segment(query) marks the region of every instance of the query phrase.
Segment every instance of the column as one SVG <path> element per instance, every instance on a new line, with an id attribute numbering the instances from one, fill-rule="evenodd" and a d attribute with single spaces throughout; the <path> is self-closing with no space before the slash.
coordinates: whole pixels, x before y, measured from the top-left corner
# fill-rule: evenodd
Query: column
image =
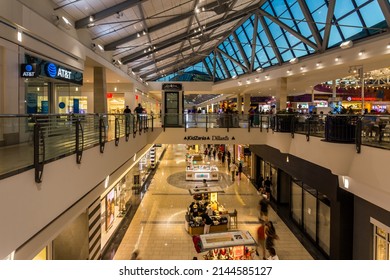
<path id="1" fill-rule="evenodd" d="M 337 80 L 332 80 L 332 97 L 336 97 L 337 95 L 336 96 L 337 90 L 336 86 L 337 88 L 336 81 Z"/>
<path id="2" fill-rule="evenodd" d="M 244 115 L 249 114 L 248 112 L 250 108 L 250 94 L 244 94 L 244 107 L 243 112 L 244 110 Z"/>
<path id="3" fill-rule="evenodd" d="M 106 75 L 105 68 L 101 67 L 94 67 L 94 85 L 93 90 L 94 90 L 93 94 L 94 98 L 94 113 L 107 113 L 107 108 L 106 87 Z"/>
<path id="4" fill-rule="evenodd" d="M 276 84 L 277 82 L 276 91 L 276 109 L 277 111 L 286 109 L 287 95 L 287 78 L 283 77 L 284 78 L 278 78 Z"/>
<path id="5" fill-rule="evenodd" d="M 240 114 L 242 111 L 242 100 L 240 94 L 237 94 L 237 109 Z"/>

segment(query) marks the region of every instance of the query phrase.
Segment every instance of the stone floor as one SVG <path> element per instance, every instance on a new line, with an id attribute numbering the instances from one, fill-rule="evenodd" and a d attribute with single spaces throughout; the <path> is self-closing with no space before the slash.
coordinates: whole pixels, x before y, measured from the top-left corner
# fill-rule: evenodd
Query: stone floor
<path id="1" fill-rule="evenodd" d="M 112 259 L 124 260 L 129 259 L 133 250 L 138 249 L 140 253 L 140 258 L 146 260 L 190 260 L 195 256 L 202 260 L 204 253 L 196 253 L 191 237 L 185 229 L 185 214 L 187 208 L 193 200 L 188 189 L 198 183 L 185 181 L 183 176 L 185 168 L 185 145 L 169 145 L 148 188 L 125 233 L 113 255 Z M 249 231 L 255 238 L 258 225 L 258 204 L 260 196 L 248 178 L 243 175 L 241 180 L 231 181 L 227 171 L 227 166 L 223 166 L 220 162 L 212 160 L 212 164 L 216 164 L 220 171 L 220 180 L 209 184 L 219 184 L 225 192 L 218 195 L 218 201 L 231 213 L 235 208 L 238 213 L 238 230 Z M 289 260 L 312 260 L 313 258 L 275 212 L 270 208 L 269 218 L 274 224 L 279 238 L 276 242 L 275 248 L 280 259 Z"/>

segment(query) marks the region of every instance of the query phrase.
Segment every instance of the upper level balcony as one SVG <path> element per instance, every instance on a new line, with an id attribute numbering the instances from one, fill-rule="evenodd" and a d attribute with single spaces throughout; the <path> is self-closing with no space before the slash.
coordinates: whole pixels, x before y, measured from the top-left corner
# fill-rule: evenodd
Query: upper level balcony
<path id="1" fill-rule="evenodd" d="M 340 143 L 349 144 L 357 153 L 361 153 L 362 145 L 383 149 L 390 150 L 390 115 L 327 115 L 305 114 L 278 114 L 274 115 L 262 114 L 249 115 L 243 114 L 193 114 L 139 115 L 108 114 L 58 115 L 0 115 L 0 179 L 34 168 L 36 172 L 35 181 L 40 182 L 44 164 L 74 154 L 76 163 L 81 163 L 84 150 L 98 146 L 101 153 L 104 153 L 104 149 L 107 142 L 113 141 L 116 146 L 129 141 L 137 141 L 137 135 L 144 133 L 148 135 L 146 144 L 160 143 L 165 144 L 200 143 L 263 144 L 273 145 L 285 152 L 290 152 L 288 147 L 278 146 L 278 141 L 272 140 L 273 144 L 268 143 L 269 134 L 278 134 L 284 138 L 294 139 L 296 135 L 302 135 L 308 142 L 314 139 L 329 143 L 328 149 L 332 149 L 332 144 Z"/>

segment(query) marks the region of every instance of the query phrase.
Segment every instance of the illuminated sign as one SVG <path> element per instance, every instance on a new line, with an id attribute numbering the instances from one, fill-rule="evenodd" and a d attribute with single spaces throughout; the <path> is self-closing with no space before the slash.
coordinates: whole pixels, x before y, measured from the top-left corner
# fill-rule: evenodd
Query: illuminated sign
<path id="1" fill-rule="evenodd" d="M 30 63 L 21 64 L 21 77 L 25 78 L 42 77 L 46 77 L 58 80 L 61 80 L 81 85 L 83 84 L 83 74 L 84 73 L 68 69 L 50 61 L 48 61 L 26 54 L 25 57 L 25 61 Z"/>
<path id="2" fill-rule="evenodd" d="M 46 63 L 45 68 L 45 72 L 48 77 L 58 79 L 73 80 L 73 75 L 72 75 L 74 71 L 68 70 L 57 65 L 53 63 Z"/>
<path id="3" fill-rule="evenodd" d="M 220 141 L 235 140 L 235 139 L 234 135 L 230 140 L 229 136 L 210 136 L 212 137 L 206 136 L 185 136 L 184 139 L 185 140 L 189 141 L 194 140 L 198 141 L 201 140 L 216 141 Z"/>
<path id="4" fill-rule="evenodd" d="M 21 64 L 21 77 L 28 78 L 33 77 L 37 77 L 38 75 L 37 70 L 36 72 L 37 67 L 35 63 L 30 63 L 32 64 Z"/>

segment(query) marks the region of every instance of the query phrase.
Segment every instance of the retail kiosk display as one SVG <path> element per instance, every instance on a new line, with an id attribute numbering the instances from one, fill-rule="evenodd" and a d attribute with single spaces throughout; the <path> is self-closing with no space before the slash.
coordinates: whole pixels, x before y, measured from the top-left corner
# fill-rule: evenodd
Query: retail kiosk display
<path id="1" fill-rule="evenodd" d="M 205 179 L 209 181 L 214 180 L 218 180 L 219 173 L 219 169 L 214 165 L 211 165 L 210 162 L 204 162 L 203 159 L 203 155 L 199 154 L 192 155 L 187 153 L 186 179 L 186 180 L 193 181 L 201 180 Z"/>
<path id="2" fill-rule="evenodd" d="M 209 260 L 249 260 L 255 258 L 255 250 L 257 243 L 249 232 L 250 231 L 230 231 L 228 232 L 217 233 L 203 234 L 198 236 L 194 236 L 193 240 L 195 248 L 198 253 L 203 252 L 208 252 L 204 257 L 204 259 Z"/>
<path id="3" fill-rule="evenodd" d="M 185 216 L 185 227 L 189 234 L 194 235 L 198 235 L 203 233 L 204 226 L 201 215 L 206 212 L 208 206 L 211 209 L 213 213 L 210 217 L 214 223 L 210 228 L 210 232 L 222 232 L 228 230 L 228 211 L 224 207 L 218 203 L 218 193 L 224 193 L 223 189 L 219 186 L 208 186 L 206 187 L 196 187 L 189 189 L 189 193 L 193 196 L 194 200 L 188 208 L 187 212 Z"/>

